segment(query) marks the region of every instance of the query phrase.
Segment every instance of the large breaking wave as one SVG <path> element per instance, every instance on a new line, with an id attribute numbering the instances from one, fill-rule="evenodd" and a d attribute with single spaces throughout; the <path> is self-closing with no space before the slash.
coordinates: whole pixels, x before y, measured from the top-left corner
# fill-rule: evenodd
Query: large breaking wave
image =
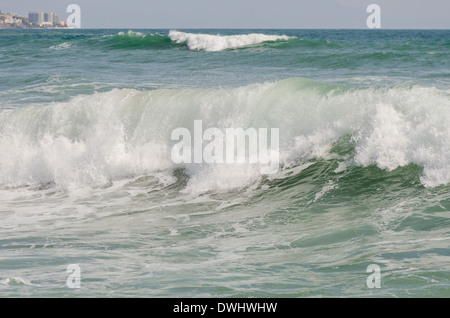
<path id="1" fill-rule="evenodd" d="M 256 84 L 230 89 L 165 89 L 146 91 L 118 89 L 86 96 L 79 96 L 70 101 L 0 111 L 0 185 L 5 186 L 16 186 L 51 183 L 65 187 L 70 186 L 99 185 L 125 177 L 171 171 L 179 167 L 173 164 L 169 154 L 175 142 L 170 139 L 172 131 L 181 126 L 192 130 L 194 119 L 203 120 L 204 126 L 224 129 L 229 127 L 280 128 L 280 155 L 282 167 L 279 176 L 293 167 L 297 167 L 311 160 L 337 160 L 343 165 L 339 168 L 375 166 L 388 172 L 411 164 L 420 167 L 420 181 L 426 188 L 450 183 L 450 91 L 430 87 L 406 86 L 375 88 L 354 88 L 327 84 L 299 78 L 293 78 L 272 83 Z M 252 184 L 263 178 L 258 169 L 249 164 L 223 165 L 203 165 L 184 166 L 190 179 L 188 186 L 200 191 L 211 189 L 228 189 Z"/>

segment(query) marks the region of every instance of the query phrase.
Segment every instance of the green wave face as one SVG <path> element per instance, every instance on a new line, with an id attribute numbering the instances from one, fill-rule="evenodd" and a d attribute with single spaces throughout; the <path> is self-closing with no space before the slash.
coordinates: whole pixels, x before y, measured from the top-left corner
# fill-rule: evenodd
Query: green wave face
<path id="1" fill-rule="evenodd" d="M 171 40 L 168 36 L 157 34 L 144 34 L 139 32 L 135 32 L 129 31 L 128 33 L 120 32 L 118 35 L 108 36 L 102 41 L 102 45 L 104 45 L 107 47 L 119 49 L 168 49 L 172 48 L 177 47 Z"/>

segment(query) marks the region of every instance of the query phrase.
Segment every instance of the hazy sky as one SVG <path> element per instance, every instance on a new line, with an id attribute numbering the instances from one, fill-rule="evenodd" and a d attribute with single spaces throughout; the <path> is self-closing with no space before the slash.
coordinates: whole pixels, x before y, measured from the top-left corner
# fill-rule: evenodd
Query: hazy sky
<path id="1" fill-rule="evenodd" d="M 369 15 L 366 11 L 367 6 L 372 3 L 378 4 L 381 8 L 381 27 L 386 29 L 397 28 L 425 28 L 450 29 L 450 0 L 291 0 L 106 0 L 0 0 L 0 11 L 5 12 L 13 12 L 27 16 L 29 11 L 49 11 L 58 13 L 63 20 L 67 18 L 66 8 L 70 3 L 78 4 L 81 8 L 81 23 L 83 28 L 362 28 L 367 28 L 366 20 Z"/>

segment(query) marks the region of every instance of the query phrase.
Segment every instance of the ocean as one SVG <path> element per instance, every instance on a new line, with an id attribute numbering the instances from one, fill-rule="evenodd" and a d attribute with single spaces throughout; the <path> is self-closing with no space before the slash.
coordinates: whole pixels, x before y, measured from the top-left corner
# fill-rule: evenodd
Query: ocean
<path id="1" fill-rule="evenodd" d="M 269 297 L 450 297 L 450 30 L 134 30 L 44 29 L 40 30 L 0 30 L 0 297 Z M 203 130 L 225 132 L 230 128 L 268 132 L 277 128 L 277 139 L 269 139 L 267 150 L 276 155 L 277 170 L 266 174 L 259 163 L 250 161 L 250 147 L 240 162 L 173 161 L 174 146 L 182 140 L 172 137 L 177 128 L 201 137 L 195 130 L 195 123 L 201 122 Z M 209 140 L 196 140 L 190 145 L 205 146 Z M 211 154 L 221 155 L 219 146 Z"/>

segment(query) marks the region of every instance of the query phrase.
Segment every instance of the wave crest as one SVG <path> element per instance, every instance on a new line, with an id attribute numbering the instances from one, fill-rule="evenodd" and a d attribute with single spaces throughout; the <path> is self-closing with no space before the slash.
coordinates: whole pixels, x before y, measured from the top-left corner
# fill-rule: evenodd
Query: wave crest
<path id="1" fill-rule="evenodd" d="M 285 35 L 276 35 L 256 34 L 228 35 L 226 36 L 218 35 L 188 33 L 172 30 L 171 30 L 169 36 L 171 40 L 179 44 L 186 43 L 190 50 L 203 51 L 221 51 L 229 49 L 234 49 L 257 45 L 266 42 L 285 40 L 292 38 Z"/>

